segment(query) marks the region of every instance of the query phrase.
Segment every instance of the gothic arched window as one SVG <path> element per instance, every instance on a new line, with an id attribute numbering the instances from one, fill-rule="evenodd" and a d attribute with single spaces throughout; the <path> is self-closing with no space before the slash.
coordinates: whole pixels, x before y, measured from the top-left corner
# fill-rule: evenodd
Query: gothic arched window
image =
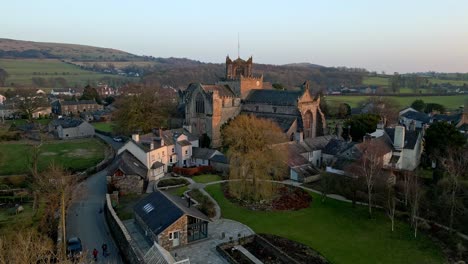
<path id="1" fill-rule="evenodd" d="M 304 138 L 308 138 L 312 137 L 313 121 L 313 116 L 311 111 L 309 109 L 304 115 L 303 120 L 304 134 Z"/>
<path id="2" fill-rule="evenodd" d="M 203 94 L 198 93 L 196 97 L 195 104 L 196 102 L 196 113 L 205 113 L 205 108 L 204 99 L 202 95 Z"/>

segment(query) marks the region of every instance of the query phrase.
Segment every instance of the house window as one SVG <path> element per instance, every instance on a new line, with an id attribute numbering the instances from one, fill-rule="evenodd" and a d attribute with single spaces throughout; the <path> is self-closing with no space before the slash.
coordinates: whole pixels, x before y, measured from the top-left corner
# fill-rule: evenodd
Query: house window
<path id="1" fill-rule="evenodd" d="M 255 106 L 255 111 L 258 112 L 259 110 L 259 106 Z"/>
<path id="2" fill-rule="evenodd" d="M 273 107 L 273 112 L 276 113 L 277 111 L 277 107 Z"/>
<path id="3" fill-rule="evenodd" d="M 162 154 L 163 158 L 165 156 L 165 152 L 163 150 Z"/>
<path id="4" fill-rule="evenodd" d="M 185 154 L 187 155 L 188 154 L 188 150 L 185 150 Z"/>
<path id="5" fill-rule="evenodd" d="M 172 148 L 172 153 L 174 153 L 174 148 Z"/>
<path id="6" fill-rule="evenodd" d="M 170 163 L 172 163 L 173 162 L 172 155 L 170 158 Z"/>

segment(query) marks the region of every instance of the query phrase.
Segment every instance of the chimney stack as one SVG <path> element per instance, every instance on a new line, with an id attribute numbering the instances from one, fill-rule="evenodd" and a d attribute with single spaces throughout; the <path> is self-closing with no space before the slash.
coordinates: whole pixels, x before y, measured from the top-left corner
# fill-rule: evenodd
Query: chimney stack
<path id="1" fill-rule="evenodd" d="M 132 140 L 136 141 L 134 142 L 139 142 L 140 138 L 139 139 L 139 134 L 132 134 Z"/>
<path id="2" fill-rule="evenodd" d="M 160 141 L 161 146 L 164 146 L 163 131 L 160 127 L 159 129 L 159 133 Z"/>

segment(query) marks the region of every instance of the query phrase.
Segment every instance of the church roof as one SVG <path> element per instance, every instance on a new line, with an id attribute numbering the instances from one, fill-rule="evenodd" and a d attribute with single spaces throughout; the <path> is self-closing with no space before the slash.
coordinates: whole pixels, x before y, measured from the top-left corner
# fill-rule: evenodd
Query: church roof
<path id="1" fill-rule="evenodd" d="M 219 84 L 212 85 L 208 85 L 202 84 L 201 86 L 205 92 L 209 92 L 218 91 L 219 96 L 231 97 L 235 97 L 235 95 L 228 85 L 217 85 Z"/>
<path id="2" fill-rule="evenodd" d="M 293 106 L 297 105 L 297 100 L 301 97 L 304 92 L 299 90 L 299 91 L 274 90 L 251 90 L 245 101 L 247 103 L 256 103 L 269 104 L 283 106 Z"/>

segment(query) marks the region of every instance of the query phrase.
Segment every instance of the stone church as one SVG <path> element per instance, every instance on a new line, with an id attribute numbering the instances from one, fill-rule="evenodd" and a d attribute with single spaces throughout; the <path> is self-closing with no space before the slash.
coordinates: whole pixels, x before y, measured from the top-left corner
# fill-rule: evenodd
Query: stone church
<path id="1" fill-rule="evenodd" d="M 269 119 L 275 122 L 287 135 L 291 139 L 313 138 L 324 134 L 326 124 L 324 115 L 319 107 L 320 98 L 311 94 L 309 85 L 306 81 L 303 86 L 296 90 L 273 90 L 263 80 L 263 76 L 253 76 L 252 71 L 253 62 L 251 57 L 246 61 L 239 58 L 233 61 L 227 56 L 226 61 L 226 77 L 215 84 L 208 84 L 192 83 L 185 91 L 180 94 L 181 103 L 185 109 L 185 116 L 184 127 L 192 133 L 201 137 L 208 137 L 212 148 L 220 147 L 222 143 L 221 134 L 221 126 L 239 114 L 251 114 L 257 117 Z"/>

